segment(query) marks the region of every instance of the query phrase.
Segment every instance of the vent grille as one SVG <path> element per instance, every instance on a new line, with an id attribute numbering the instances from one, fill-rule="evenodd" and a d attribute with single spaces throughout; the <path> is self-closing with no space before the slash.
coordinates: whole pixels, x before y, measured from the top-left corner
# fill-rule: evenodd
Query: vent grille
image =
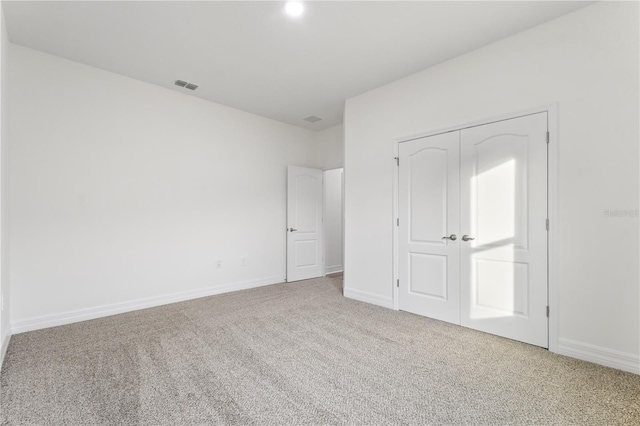
<path id="1" fill-rule="evenodd" d="M 316 116 L 312 115 L 302 119 L 305 121 L 312 123 L 314 123 L 322 120 L 322 119 Z"/>
<path id="2" fill-rule="evenodd" d="M 181 80 L 175 80 L 174 83 L 177 86 L 185 88 L 191 90 L 196 90 L 199 86 L 193 83 L 191 83 Z"/>

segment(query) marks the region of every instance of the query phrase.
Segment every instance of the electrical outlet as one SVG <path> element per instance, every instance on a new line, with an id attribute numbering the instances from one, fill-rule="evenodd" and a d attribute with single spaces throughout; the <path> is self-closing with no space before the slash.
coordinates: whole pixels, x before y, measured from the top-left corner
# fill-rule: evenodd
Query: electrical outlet
<path id="1" fill-rule="evenodd" d="M 218 269 L 222 267 L 221 262 L 221 260 L 217 260 L 216 263 L 216 268 L 218 268 Z"/>

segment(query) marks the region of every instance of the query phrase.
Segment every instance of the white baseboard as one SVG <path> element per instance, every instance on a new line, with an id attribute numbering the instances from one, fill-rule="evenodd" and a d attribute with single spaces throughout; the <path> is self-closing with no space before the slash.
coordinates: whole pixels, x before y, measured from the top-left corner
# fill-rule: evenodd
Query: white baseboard
<path id="1" fill-rule="evenodd" d="M 7 335 L 3 340 L 0 347 L 0 370 L 1 370 L 9 344 L 11 336 L 11 334 L 7 334 Z"/>
<path id="2" fill-rule="evenodd" d="M 331 274 L 341 272 L 343 272 L 343 269 L 342 265 L 335 265 L 333 266 L 327 266 L 325 269 L 325 274 Z"/>
<path id="3" fill-rule="evenodd" d="M 359 290 L 348 288 L 344 288 L 343 293 L 345 297 L 364 302 L 380 306 L 391 309 L 394 309 L 393 302 L 392 298 L 387 298 L 371 293 Z"/>
<path id="4" fill-rule="evenodd" d="M 640 375 L 640 356 L 580 342 L 567 339 L 559 338 L 556 353 L 614 368 Z"/>
<path id="5" fill-rule="evenodd" d="M 90 308 L 82 309 L 20 320 L 11 322 L 11 332 L 14 334 L 94 319 L 132 311 L 194 299 L 214 295 L 253 288 L 285 282 L 285 275 L 225 284 L 193 290 L 152 297 Z"/>

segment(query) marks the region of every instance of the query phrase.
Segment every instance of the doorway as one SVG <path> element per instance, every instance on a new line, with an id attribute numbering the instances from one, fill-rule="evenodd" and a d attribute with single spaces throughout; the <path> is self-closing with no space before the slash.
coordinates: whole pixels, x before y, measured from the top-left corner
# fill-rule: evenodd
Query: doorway
<path id="1" fill-rule="evenodd" d="M 343 168 L 324 170 L 324 221 L 325 243 L 325 271 L 327 275 L 341 273 L 343 272 L 343 243 L 344 227 L 343 214 L 344 180 Z"/>
<path id="2" fill-rule="evenodd" d="M 344 221 L 344 168 L 324 170 L 293 166 L 288 166 L 287 177 L 287 281 L 295 281 L 329 275 L 338 275 L 343 273 Z"/>
<path id="3" fill-rule="evenodd" d="M 399 309 L 544 347 L 548 346 L 547 182 L 548 116 L 547 111 L 488 123 L 401 142 L 398 148 L 397 292 Z"/>

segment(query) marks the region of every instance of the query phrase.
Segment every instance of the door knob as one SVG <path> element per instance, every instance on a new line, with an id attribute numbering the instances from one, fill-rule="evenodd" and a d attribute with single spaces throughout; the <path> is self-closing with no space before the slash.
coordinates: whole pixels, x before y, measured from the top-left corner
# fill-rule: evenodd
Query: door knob
<path id="1" fill-rule="evenodd" d="M 467 241 L 475 240 L 475 238 L 474 237 L 470 237 L 467 235 L 463 235 L 462 240 L 466 242 Z"/>
<path id="2" fill-rule="evenodd" d="M 290 232 L 294 232 L 298 230 L 294 228 L 293 228 L 288 228 L 289 233 Z"/>
<path id="3" fill-rule="evenodd" d="M 444 239 L 448 239 L 452 241 L 455 241 L 457 238 L 456 234 L 451 234 L 451 235 L 447 237 L 447 236 L 441 238 Z"/>

